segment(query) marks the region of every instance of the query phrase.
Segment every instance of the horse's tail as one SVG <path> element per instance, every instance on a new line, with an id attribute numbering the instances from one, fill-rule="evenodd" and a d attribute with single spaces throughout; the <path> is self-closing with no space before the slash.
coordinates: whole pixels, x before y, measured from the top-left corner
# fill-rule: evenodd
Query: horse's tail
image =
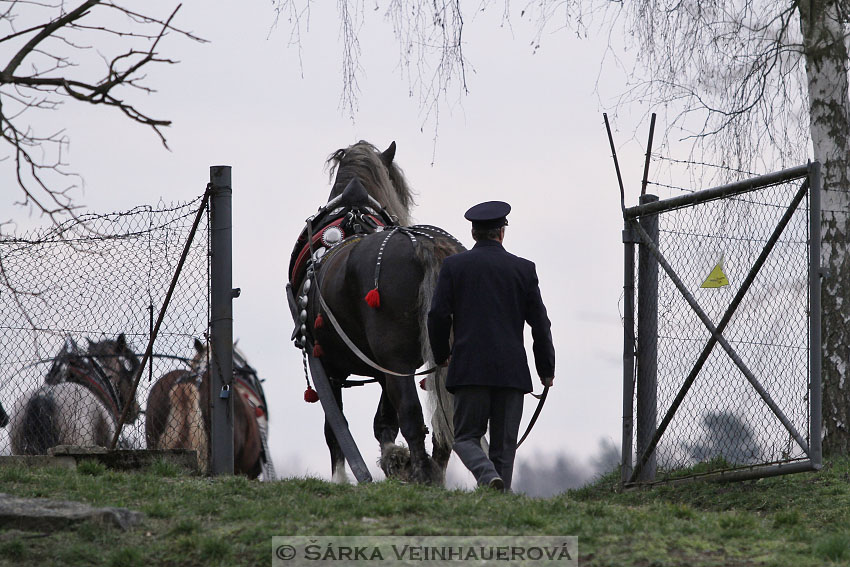
<path id="1" fill-rule="evenodd" d="M 422 238 L 423 243 L 416 247 L 418 257 L 424 270 L 424 274 L 419 294 L 419 317 L 423 360 L 426 367 L 432 367 L 435 363 L 428 336 L 427 320 L 442 261 L 448 256 L 463 250 L 462 246 L 452 239 L 437 236 L 433 240 Z M 430 376 L 426 379 L 429 405 L 432 413 L 431 422 L 436 442 L 451 451 L 454 439 L 453 421 L 454 407 L 453 398 L 446 388 L 447 367 L 438 367 L 433 374 L 433 381 Z"/>
<path id="2" fill-rule="evenodd" d="M 197 451 L 198 458 L 201 465 L 206 464 L 208 453 L 208 441 L 201 407 L 200 388 L 193 382 L 179 382 L 173 386 L 169 392 L 169 411 L 165 427 L 160 440 L 159 447 L 168 449 L 175 448 L 191 449 Z"/>
<path id="3" fill-rule="evenodd" d="M 35 455 L 46 454 L 49 449 L 60 444 L 60 434 L 58 420 L 58 407 L 54 398 L 50 393 L 39 391 L 26 402 L 21 419 L 12 435 L 13 453 Z"/>

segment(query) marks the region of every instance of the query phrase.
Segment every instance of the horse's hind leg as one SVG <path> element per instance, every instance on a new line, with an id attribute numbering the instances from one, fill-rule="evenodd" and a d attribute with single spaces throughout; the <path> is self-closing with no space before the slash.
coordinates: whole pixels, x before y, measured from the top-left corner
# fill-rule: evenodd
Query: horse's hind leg
<path id="1" fill-rule="evenodd" d="M 411 480 L 424 483 L 439 483 L 439 473 L 435 471 L 425 449 L 425 438 L 427 431 L 424 421 L 421 405 L 417 394 L 415 382 L 411 376 L 402 378 L 398 377 L 387 377 L 386 391 L 397 412 L 401 432 L 408 444 L 411 461 Z"/>
<path id="2" fill-rule="evenodd" d="M 443 475 L 443 479 L 444 481 L 445 474 L 451 455 L 452 449 L 451 445 L 448 444 L 439 439 L 437 435 L 433 435 L 433 447 L 432 456 L 434 461 Z"/>
<path id="3" fill-rule="evenodd" d="M 345 467 L 345 458 L 340 445 L 330 425 L 326 418 L 324 428 L 325 438 L 331 455 L 332 475 L 332 481 L 337 483 L 346 484 L 349 482 Z M 343 408 L 342 397 L 342 389 L 333 378 L 330 382 L 337 404 L 341 412 Z"/>
<path id="4" fill-rule="evenodd" d="M 10 437 L 13 454 L 45 454 L 48 449 L 60 443 L 61 437 L 59 414 L 59 408 L 53 396 L 39 392 L 26 401 L 19 400 L 13 409 Z"/>
<path id="5" fill-rule="evenodd" d="M 382 450 L 389 445 L 394 445 L 399 432 L 398 416 L 396 410 L 387 394 L 385 390 L 385 383 L 381 380 L 382 392 L 378 407 L 373 422 L 373 429 L 376 440 L 380 443 Z"/>

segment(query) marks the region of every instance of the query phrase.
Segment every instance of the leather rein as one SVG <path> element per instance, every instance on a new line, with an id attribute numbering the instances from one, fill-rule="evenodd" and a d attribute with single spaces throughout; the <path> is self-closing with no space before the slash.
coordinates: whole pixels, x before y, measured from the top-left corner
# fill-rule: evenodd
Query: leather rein
<path id="1" fill-rule="evenodd" d="M 517 444 L 517 449 L 529 435 L 539 416 L 545 403 L 550 386 L 544 386 L 543 392 L 539 395 L 532 393 L 532 396 L 538 398 L 538 404 L 524 433 Z"/>

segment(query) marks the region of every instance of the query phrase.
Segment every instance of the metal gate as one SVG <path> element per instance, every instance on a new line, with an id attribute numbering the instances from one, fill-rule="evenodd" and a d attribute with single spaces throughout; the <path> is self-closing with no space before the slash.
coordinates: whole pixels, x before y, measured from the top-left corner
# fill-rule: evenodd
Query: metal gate
<path id="1" fill-rule="evenodd" d="M 820 228 L 820 165 L 815 163 L 665 200 L 646 194 L 639 205 L 624 210 L 625 223 L 623 448 L 622 482 L 625 486 L 699 477 L 734 480 L 818 469 L 821 465 Z M 638 248 L 637 314 L 635 318 L 635 244 Z"/>

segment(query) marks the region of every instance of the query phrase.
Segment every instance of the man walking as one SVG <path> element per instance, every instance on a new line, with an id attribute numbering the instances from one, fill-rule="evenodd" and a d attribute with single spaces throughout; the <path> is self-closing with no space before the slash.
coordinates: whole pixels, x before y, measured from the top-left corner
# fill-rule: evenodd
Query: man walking
<path id="1" fill-rule="evenodd" d="M 449 365 L 446 387 L 455 397 L 454 429 L 455 433 L 454 450 L 476 479 L 478 485 L 504 490 L 510 490 L 524 395 L 533 389 L 523 341 L 524 324 L 528 322 L 532 331 L 535 366 L 543 386 L 551 386 L 554 379 L 554 353 L 549 320 L 541 297 L 534 263 L 509 253 L 502 246 L 510 205 L 500 201 L 490 201 L 473 206 L 464 215 L 472 223 L 472 235 L 476 243 L 471 250 L 446 258 L 439 275 L 428 318 L 429 337 L 436 363 Z M 480 445 L 490 423 L 489 458 Z"/>

